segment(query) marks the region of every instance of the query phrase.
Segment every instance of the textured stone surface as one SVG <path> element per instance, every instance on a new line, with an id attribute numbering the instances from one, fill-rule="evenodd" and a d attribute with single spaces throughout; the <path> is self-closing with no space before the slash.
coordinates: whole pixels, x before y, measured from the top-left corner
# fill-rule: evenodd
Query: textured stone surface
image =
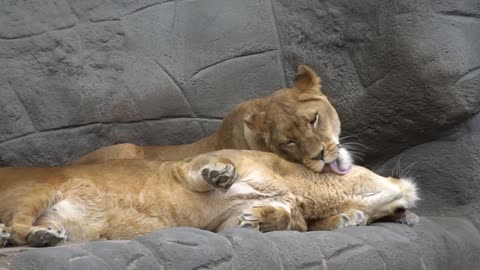
<path id="1" fill-rule="evenodd" d="M 355 141 L 366 144 L 370 149 L 365 153 L 368 161 L 380 156 L 389 156 L 414 145 L 434 139 L 438 132 L 466 119 L 480 111 L 480 34 L 480 6 L 477 1 L 384 1 L 370 0 L 358 2 L 345 0 L 337 1 L 298 1 L 276 0 L 276 16 L 284 54 L 287 78 L 291 79 L 297 63 L 308 63 L 320 72 L 325 90 L 339 111 L 345 135 L 356 135 Z"/>
<path id="2" fill-rule="evenodd" d="M 480 233 L 468 220 L 460 218 L 422 218 L 419 224 L 412 228 L 401 224 L 379 223 L 372 226 L 348 228 L 332 232 L 311 232 L 307 233 L 289 232 L 275 232 L 263 234 L 245 229 L 228 230 L 218 234 L 191 228 L 178 228 L 159 231 L 131 241 L 102 241 L 58 247 L 36 249 L 31 248 L 21 251 L 12 251 L 8 248 L 0 250 L 0 267 L 12 266 L 12 269 L 24 270 L 37 269 L 41 266 L 45 269 L 213 269 L 243 269 L 247 270 L 264 269 L 369 269 L 422 270 L 426 269 L 439 270 L 466 270 L 477 269 L 480 246 Z"/>
<path id="3" fill-rule="evenodd" d="M 260 234 L 256 231 L 245 229 L 230 229 L 219 233 L 231 242 L 234 251 L 232 261 L 233 269 L 253 269 L 251 270 L 259 269 L 281 269 L 282 262 L 280 254 L 278 254 L 276 246 L 272 240 L 264 234 Z"/>
<path id="4" fill-rule="evenodd" d="M 230 242 L 226 239 L 217 234 L 197 229 L 187 228 L 174 228 L 160 231 L 138 239 L 136 241 L 150 249 L 153 254 L 161 263 L 165 268 L 172 269 L 207 269 L 211 268 L 226 269 L 231 268 L 232 252 L 232 248 Z"/>
<path id="5" fill-rule="evenodd" d="M 65 164 L 99 147 L 124 142 L 143 144 L 175 144 L 192 142 L 214 131 L 226 112 L 243 100 L 268 94 L 280 87 L 290 85 L 297 63 L 310 64 L 322 77 L 324 90 L 339 111 L 347 143 L 365 157 L 363 163 L 383 175 L 414 176 L 421 189 L 422 201 L 416 211 L 424 216 L 416 227 L 384 223 L 332 232 L 277 232 L 262 234 L 246 230 L 230 230 L 217 234 L 186 228 L 165 230 L 131 241 L 95 242 L 48 249 L 8 248 L 0 250 L 0 269 L 344 269 L 466 269 L 477 269 L 480 261 L 480 93 L 480 4 L 473 0 L 410 1 L 376 0 L 355 1 L 223 0 L 86 0 L 2 1 L 0 12 L 0 166 L 43 165 Z"/>
<path id="6" fill-rule="evenodd" d="M 382 174 L 388 174 L 394 171 L 399 171 L 401 175 L 410 175 L 415 177 L 421 189 L 422 196 L 426 199 L 420 202 L 420 212 L 427 215 L 450 215 L 460 216 L 480 210 L 480 199 L 478 195 L 480 190 L 480 113 L 476 116 L 446 131 L 436 140 L 416 146 L 403 152 L 398 156 L 392 158 L 376 169 Z"/>
<path id="7" fill-rule="evenodd" d="M 267 1 L 208 0 L 204 1 L 71 1 L 53 0 L 41 5 L 28 0 L 19 5 L 5 3 L 0 31 L 0 138 L 1 165 L 54 165 L 63 164 L 101 146 L 127 141 L 145 144 L 174 144 L 191 142 L 205 136 L 218 125 L 218 120 L 235 105 L 247 98 L 266 95 L 285 84 L 271 4 Z"/>

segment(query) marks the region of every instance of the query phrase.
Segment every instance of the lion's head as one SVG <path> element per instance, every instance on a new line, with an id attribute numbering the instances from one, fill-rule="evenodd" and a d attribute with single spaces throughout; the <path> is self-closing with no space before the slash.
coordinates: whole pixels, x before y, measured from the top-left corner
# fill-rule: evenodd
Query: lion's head
<path id="1" fill-rule="evenodd" d="M 341 174 L 347 173 L 352 165 L 352 160 L 348 151 L 340 146 L 339 138 L 341 129 L 340 121 L 336 111 L 327 98 L 320 90 L 320 79 L 314 71 L 305 65 L 300 64 L 293 88 L 279 90 L 267 98 L 262 110 L 249 114 L 244 120 L 247 127 L 263 140 L 267 148 L 272 152 L 288 160 L 302 163 L 307 167 L 315 171 L 331 171 Z"/>

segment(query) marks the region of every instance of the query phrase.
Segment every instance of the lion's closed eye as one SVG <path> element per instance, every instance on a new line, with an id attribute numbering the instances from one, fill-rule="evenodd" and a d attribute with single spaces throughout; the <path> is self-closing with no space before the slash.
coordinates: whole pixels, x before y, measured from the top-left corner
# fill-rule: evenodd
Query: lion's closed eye
<path id="1" fill-rule="evenodd" d="M 318 113 L 319 112 L 315 113 L 314 117 L 309 121 L 310 126 L 312 129 L 316 128 L 318 123 L 319 117 Z"/>

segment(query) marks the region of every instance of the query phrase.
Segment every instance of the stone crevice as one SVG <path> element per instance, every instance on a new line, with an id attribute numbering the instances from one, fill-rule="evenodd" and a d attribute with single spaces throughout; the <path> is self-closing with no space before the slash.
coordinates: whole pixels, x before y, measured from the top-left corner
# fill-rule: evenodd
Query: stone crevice
<path id="1" fill-rule="evenodd" d="M 193 268 L 193 270 L 210 269 L 213 269 L 223 264 L 231 262 L 233 257 L 232 255 L 228 255 L 215 260 L 210 261 L 207 263 L 202 265 L 196 266 L 198 267 Z"/>
<path id="2" fill-rule="evenodd" d="M 466 71 L 467 72 L 462 73 L 459 77 L 455 82 L 455 84 L 457 84 L 462 81 L 469 78 L 479 75 L 480 75 L 480 66 L 476 66 L 476 67 L 471 68 Z"/>
<path id="3" fill-rule="evenodd" d="M 141 11 L 151 7 L 167 3 L 172 2 L 174 2 L 174 0 L 169 0 L 171 1 L 167 1 L 158 3 L 153 3 L 142 7 L 134 10 L 125 14 L 122 16 L 120 17 L 123 17 L 128 16 Z"/>
<path id="4" fill-rule="evenodd" d="M 70 263 L 78 260 L 84 259 L 89 257 L 89 255 L 78 255 L 80 256 L 75 256 L 68 259 L 69 264 Z"/>
<path id="5" fill-rule="evenodd" d="M 346 252 L 360 248 L 364 247 L 366 245 L 362 244 L 352 244 L 337 250 L 329 256 L 328 256 L 324 259 L 329 260 L 336 257 L 341 255 L 345 253 Z"/>
<path id="6" fill-rule="evenodd" d="M 206 66 L 200 69 L 192 74 L 189 79 L 193 79 L 203 73 L 207 71 L 213 67 L 226 62 L 235 60 L 247 57 L 255 56 L 264 54 L 276 51 L 278 51 L 278 49 L 269 49 L 264 51 L 256 52 L 252 52 L 246 53 L 236 56 L 232 58 L 224 59 Z"/>
<path id="7" fill-rule="evenodd" d="M 51 32 L 60 31 L 70 30 L 74 28 L 79 25 L 91 24 L 102 23 L 120 21 L 120 19 L 107 19 L 103 20 L 98 20 L 94 21 L 90 20 L 88 22 L 82 23 L 75 23 L 71 25 L 54 29 L 48 30 L 38 33 L 27 35 L 22 35 L 14 37 L 10 37 L 0 36 L 0 40 L 9 41 L 17 40 L 20 39 L 24 39 L 43 35 L 44 34 Z"/>
<path id="8" fill-rule="evenodd" d="M 63 126 L 56 128 L 43 130 L 35 133 L 30 133 L 15 137 L 9 139 L 0 143 L 0 145 L 31 136 L 43 133 L 55 132 L 70 129 L 80 128 L 97 125 L 117 125 L 132 124 L 136 124 L 144 122 L 169 121 L 174 120 L 189 120 L 196 121 L 203 120 L 201 121 L 209 120 L 220 121 L 224 119 L 220 117 L 208 116 L 191 117 L 189 116 L 173 116 L 169 117 L 164 117 L 156 119 L 144 119 L 135 121 L 123 122 L 94 122 L 78 125 Z"/>
<path id="9" fill-rule="evenodd" d="M 137 266 L 136 264 L 138 261 L 139 260 L 145 256 L 142 254 L 136 254 L 136 255 L 129 259 L 129 261 L 127 263 L 127 270 L 131 269 L 135 269 Z"/>
<path id="10" fill-rule="evenodd" d="M 194 247 L 198 246 L 198 243 L 194 242 L 190 242 L 178 240 L 167 240 L 167 242 L 174 243 L 180 245 Z"/>
<path id="11" fill-rule="evenodd" d="M 0 35 L 0 40 L 14 40 L 39 36 L 46 33 L 53 31 L 59 31 L 66 30 L 74 28 L 77 24 L 76 23 L 63 27 L 57 28 L 49 30 L 43 31 L 42 32 L 28 35 L 21 35 L 13 37 L 1 36 Z"/>
<path id="12" fill-rule="evenodd" d="M 451 16 L 463 18 L 469 18 L 480 19 L 480 14 L 468 12 L 469 11 L 454 10 L 450 10 L 452 11 L 444 11 L 438 12 L 438 14 L 447 16 Z"/>
<path id="13" fill-rule="evenodd" d="M 24 109 L 24 110 L 29 118 L 30 121 L 36 133 L 38 130 L 28 110 L 26 105 L 23 100 L 17 92 L 11 83 L 10 80 L 7 80 L 9 85 L 12 90 L 12 91 L 15 95 L 22 105 Z"/>
<path id="14" fill-rule="evenodd" d="M 313 269 L 319 269 L 319 267 L 321 268 L 323 264 L 321 263 L 323 262 L 306 262 L 301 264 L 296 268 L 300 270 Z"/>
<path id="15" fill-rule="evenodd" d="M 380 82 L 385 79 L 386 76 L 389 75 L 389 72 L 386 72 L 386 73 L 382 75 L 378 78 L 374 80 L 370 83 L 368 85 L 364 86 L 364 89 L 368 89 L 374 85 L 378 84 Z"/>
<path id="16" fill-rule="evenodd" d="M 279 28 L 277 27 L 278 23 L 277 16 L 276 16 L 274 0 L 269 0 L 270 2 L 271 12 L 273 24 L 273 27 L 276 34 L 276 39 L 277 45 L 279 49 L 279 53 L 280 63 L 283 74 L 283 84 L 285 88 L 287 85 L 287 77 L 285 65 L 285 61 L 284 60 L 285 58 L 283 46 L 281 41 L 280 36 Z"/>
<path id="17" fill-rule="evenodd" d="M 156 60 L 154 62 L 157 64 L 162 71 L 163 72 L 167 75 L 169 79 L 175 86 L 175 88 L 178 92 L 183 98 L 187 105 L 189 110 L 190 111 L 192 116 L 196 116 L 191 105 L 180 84 L 165 67 Z"/>

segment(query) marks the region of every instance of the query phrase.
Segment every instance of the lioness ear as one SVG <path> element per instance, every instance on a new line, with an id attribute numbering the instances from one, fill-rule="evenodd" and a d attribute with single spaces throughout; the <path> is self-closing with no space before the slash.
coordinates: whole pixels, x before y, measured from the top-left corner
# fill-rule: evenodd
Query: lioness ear
<path id="1" fill-rule="evenodd" d="M 264 121 L 265 114 L 266 113 L 263 112 L 259 113 L 255 113 L 248 115 L 244 118 L 244 122 L 250 130 L 251 130 L 259 134 L 263 134 L 265 130 L 265 126 Z"/>
<path id="2" fill-rule="evenodd" d="M 302 91 L 308 92 L 312 92 L 318 94 L 322 94 L 320 88 L 320 83 L 321 81 L 318 75 L 309 67 L 305 65 L 299 65 L 296 77 L 295 76 L 294 87 Z"/>

